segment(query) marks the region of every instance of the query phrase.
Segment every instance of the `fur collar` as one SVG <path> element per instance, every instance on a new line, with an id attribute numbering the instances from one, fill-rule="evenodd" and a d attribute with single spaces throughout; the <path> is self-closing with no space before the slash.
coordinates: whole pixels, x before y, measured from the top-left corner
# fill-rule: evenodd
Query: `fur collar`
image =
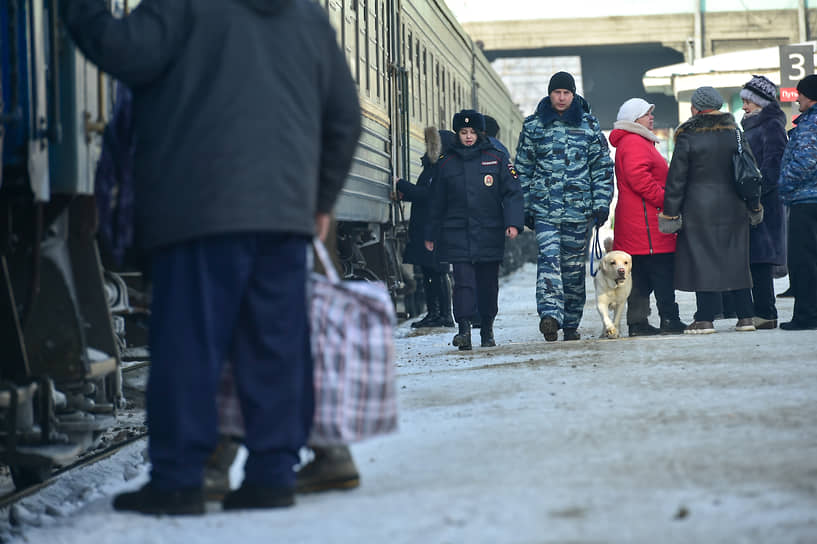
<path id="1" fill-rule="evenodd" d="M 438 129 L 433 126 L 425 127 L 424 133 L 426 146 L 426 155 L 430 163 L 432 164 L 436 163 L 439 158 L 442 151 L 442 144 L 440 135 Z"/>
<path id="2" fill-rule="evenodd" d="M 778 104 L 775 102 L 756 111 L 755 115 L 747 115 L 742 119 L 741 124 L 745 131 L 747 130 L 755 128 L 768 122 L 775 122 L 780 123 L 785 129 L 786 121 L 786 116 Z"/>
<path id="3" fill-rule="evenodd" d="M 734 131 L 737 126 L 734 118 L 731 113 L 716 112 L 707 114 L 699 114 L 695 115 L 680 125 L 676 131 L 676 137 L 684 132 L 699 132 L 722 131 Z"/>
<path id="4" fill-rule="evenodd" d="M 659 138 L 654 133 L 644 126 L 638 123 L 624 120 L 616 121 L 613 128 L 622 130 L 639 135 L 653 142 L 659 142 Z"/>
<path id="5" fill-rule="evenodd" d="M 553 108 L 549 96 L 545 96 L 538 104 L 536 114 L 540 119 L 543 125 L 547 126 L 557 120 L 560 120 L 569 125 L 574 126 L 580 126 L 585 113 L 590 113 L 590 109 L 589 105 L 584 98 L 575 93 L 574 99 L 567 111 L 560 115 Z"/>

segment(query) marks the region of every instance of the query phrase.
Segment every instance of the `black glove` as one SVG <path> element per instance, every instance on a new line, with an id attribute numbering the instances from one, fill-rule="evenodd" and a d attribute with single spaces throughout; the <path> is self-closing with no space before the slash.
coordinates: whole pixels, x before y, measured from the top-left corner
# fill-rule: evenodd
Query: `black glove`
<path id="1" fill-rule="evenodd" d="M 658 221 L 659 231 L 665 234 L 672 234 L 678 232 L 682 227 L 682 219 L 681 215 L 674 218 L 667 217 L 662 213 L 658 213 Z"/>
<path id="2" fill-rule="evenodd" d="M 535 231 L 535 219 L 534 215 L 530 213 L 526 213 L 525 216 L 524 221 L 524 225 L 528 228 L 533 231 Z"/>
<path id="3" fill-rule="evenodd" d="M 609 210 L 605 209 L 600 209 L 593 212 L 593 217 L 596 225 L 600 226 L 604 224 L 607 220 L 609 215 Z"/>
<path id="4" fill-rule="evenodd" d="M 762 205 L 758 205 L 758 208 L 754 210 L 749 210 L 749 217 L 751 226 L 755 226 L 762 222 L 764 217 L 764 209 Z"/>

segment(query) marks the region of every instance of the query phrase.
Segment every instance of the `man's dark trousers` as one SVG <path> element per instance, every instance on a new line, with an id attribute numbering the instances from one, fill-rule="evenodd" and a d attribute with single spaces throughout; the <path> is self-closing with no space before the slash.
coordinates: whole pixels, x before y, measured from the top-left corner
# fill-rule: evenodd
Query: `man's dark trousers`
<path id="1" fill-rule="evenodd" d="M 201 486 L 204 462 L 216 445 L 218 432 L 216 396 L 222 364 L 229 358 L 232 362 L 246 431 L 245 442 L 249 454 L 245 467 L 245 480 L 253 485 L 280 488 L 294 488 L 295 475 L 292 467 L 299 461 L 298 449 L 306 443 L 313 415 L 314 399 L 306 294 L 307 252 L 309 237 L 269 233 L 241 233 L 202 238 L 160 249 L 152 254 L 153 294 L 150 327 L 151 368 L 146 399 L 152 484 L 159 489 L 174 489 Z"/>

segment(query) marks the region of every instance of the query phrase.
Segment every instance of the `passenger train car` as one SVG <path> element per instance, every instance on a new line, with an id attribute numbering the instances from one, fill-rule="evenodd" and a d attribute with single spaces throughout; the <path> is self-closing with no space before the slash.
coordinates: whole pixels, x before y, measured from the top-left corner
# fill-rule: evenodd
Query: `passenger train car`
<path id="1" fill-rule="evenodd" d="M 55 466 L 66 464 L 88 449 L 113 422 L 122 403 L 121 362 L 124 344 L 122 313 L 128 310 L 122 277 L 103 267 L 97 244 L 94 175 L 104 128 L 112 110 L 113 83 L 82 58 L 69 40 L 56 15 L 59 0 L 0 0 L 0 53 L 2 64 L 0 123 L 3 168 L 0 177 L 0 463 L 7 466 L 19 487 L 44 479 Z M 411 283 L 400 262 L 411 208 L 390 199 L 396 177 L 414 180 L 420 171 L 423 127 L 449 128 L 454 113 L 464 108 L 478 109 L 498 119 L 506 146 L 513 150 L 523 120 L 502 82 L 441 0 L 316 0 L 326 8 L 359 88 L 364 127 L 354 163 L 336 208 L 338 257 L 347 278 L 383 280 L 399 306 Z M 114 13 L 125 13 L 139 3 L 133 0 L 108 0 Z"/>

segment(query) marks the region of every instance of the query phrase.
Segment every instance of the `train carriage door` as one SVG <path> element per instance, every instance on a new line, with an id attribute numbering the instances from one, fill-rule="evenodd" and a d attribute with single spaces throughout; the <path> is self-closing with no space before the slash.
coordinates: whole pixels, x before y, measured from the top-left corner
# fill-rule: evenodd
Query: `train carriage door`
<path id="1" fill-rule="evenodd" d="M 390 79 L 388 104 L 391 130 L 391 155 L 392 181 L 395 176 L 408 179 L 408 144 L 409 118 L 408 73 L 406 67 L 406 63 L 409 58 L 410 52 L 406 52 L 402 49 L 406 43 L 406 31 L 402 14 L 401 0 L 388 0 L 388 13 L 390 17 L 389 29 L 391 36 L 389 44 L 389 69 Z M 401 220 L 399 206 L 395 205 L 392 209 L 392 225 Z M 392 190 L 397 190 L 394 180 Z"/>

